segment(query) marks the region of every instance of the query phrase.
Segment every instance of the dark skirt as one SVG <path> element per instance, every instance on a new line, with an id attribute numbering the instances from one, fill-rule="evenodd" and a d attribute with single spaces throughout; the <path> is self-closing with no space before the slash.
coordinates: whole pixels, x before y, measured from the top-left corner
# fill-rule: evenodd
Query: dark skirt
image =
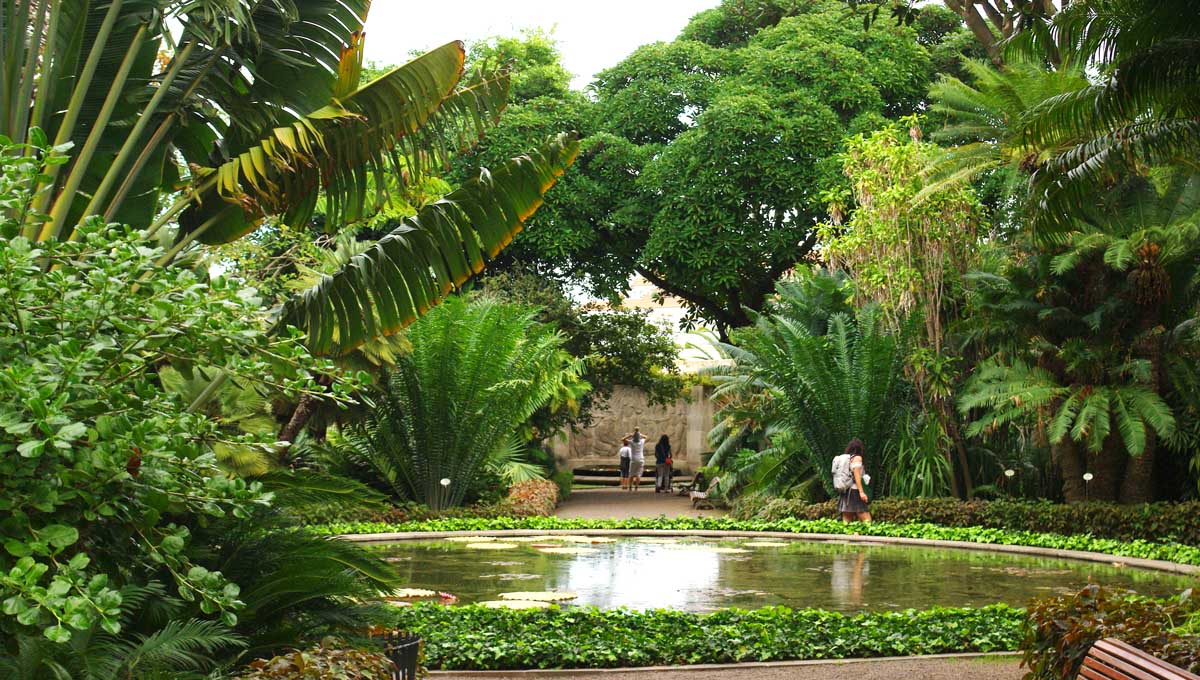
<path id="1" fill-rule="evenodd" d="M 869 512 L 869 508 L 868 504 L 862 500 L 857 489 L 851 488 L 849 491 L 839 494 L 838 507 L 838 513 L 862 513 Z"/>

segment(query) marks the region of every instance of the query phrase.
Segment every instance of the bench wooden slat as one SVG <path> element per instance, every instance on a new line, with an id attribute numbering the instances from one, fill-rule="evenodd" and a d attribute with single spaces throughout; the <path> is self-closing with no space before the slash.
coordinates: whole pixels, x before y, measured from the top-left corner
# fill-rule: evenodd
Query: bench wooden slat
<path id="1" fill-rule="evenodd" d="M 1089 661 L 1085 659 L 1085 665 L 1081 668 L 1077 677 L 1086 680 L 1131 680 L 1127 675 L 1098 664 L 1095 668 L 1089 665 Z"/>
<path id="2" fill-rule="evenodd" d="M 1157 673 L 1154 677 L 1164 680 L 1200 680 L 1200 677 L 1188 671 L 1173 665 L 1159 658 L 1149 654 L 1118 639 L 1106 638 L 1096 643 L 1094 647 L 1106 653 L 1125 659 L 1133 656 L 1139 664 Z"/>
<path id="3" fill-rule="evenodd" d="M 1106 638 L 1095 643 L 1089 651 L 1080 669 L 1078 677 L 1087 680 L 1200 680 L 1199 676 L 1177 667 L 1117 639 Z"/>

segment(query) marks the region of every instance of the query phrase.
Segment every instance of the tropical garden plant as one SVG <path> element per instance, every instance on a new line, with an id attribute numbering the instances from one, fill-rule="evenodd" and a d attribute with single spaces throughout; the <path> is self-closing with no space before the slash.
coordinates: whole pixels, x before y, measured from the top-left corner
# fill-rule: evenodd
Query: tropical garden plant
<path id="1" fill-rule="evenodd" d="M 787 316 L 759 316 L 754 326 L 736 333 L 737 344 L 721 345 L 733 364 L 713 370 L 718 421 L 747 416 L 746 402 L 762 403 L 748 413 L 770 414 L 772 420 L 752 419 L 732 424 L 737 430 L 733 433 L 716 430 L 718 436 L 737 436 L 756 426 L 768 431 L 772 445 L 750 456 L 739 456 L 733 473 L 753 479 L 760 488 L 780 491 L 811 477 L 818 479 L 826 494 L 832 494 L 831 461 L 856 437 L 866 442 L 868 459 L 882 462 L 882 455 L 897 436 L 902 414 L 908 405 L 910 388 L 903 375 L 904 334 L 889 332 L 877 306 L 866 306 L 853 317 L 842 313 L 831 316 L 827 335 L 816 335 Z M 887 473 L 875 466 L 876 483 L 886 484 Z M 727 468 L 725 458 L 710 463 Z"/>
<path id="2" fill-rule="evenodd" d="M 469 301 L 457 297 L 432 310 L 408 330 L 413 349 L 397 361 L 375 401 L 376 406 L 361 427 L 348 429 L 338 452 L 382 482 L 398 498 L 419 501 L 436 510 L 461 504 L 489 468 L 506 476 L 510 482 L 541 474 L 538 468 L 522 463 L 519 428 L 541 407 L 578 382 L 583 363 L 563 351 L 564 337 L 551 327 L 535 322 L 534 312 L 524 307 L 485 300 Z"/>

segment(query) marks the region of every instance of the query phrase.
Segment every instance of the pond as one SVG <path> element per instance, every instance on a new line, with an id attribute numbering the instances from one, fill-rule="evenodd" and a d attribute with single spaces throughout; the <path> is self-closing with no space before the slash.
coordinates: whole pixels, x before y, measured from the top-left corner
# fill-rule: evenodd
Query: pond
<path id="1" fill-rule="evenodd" d="M 1021 606 L 1033 598 L 1076 591 L 1091 581 L 1131 589 L 1148 596 L 1172 596 L 1195 584 L 1195 577 L 1097 563 L 971 550 L 796 540 L 637 537 L 601 538 L 549 536 L 537 537 L 406 541 L 377 545 L 401 571 L 410 587 L 451 593 L 464 603 L 494 600 L 504 592 L 569 591 L 578 595 L 569 604 L 638 609 L 667 608 L 703 612 L 728 607 L 752 608 L 773 605 L 849 612 L 947 606 L 978 606 L 1000 602 Z M 472 540 L 493 544 L 491 549 L 466 543 Z"/>

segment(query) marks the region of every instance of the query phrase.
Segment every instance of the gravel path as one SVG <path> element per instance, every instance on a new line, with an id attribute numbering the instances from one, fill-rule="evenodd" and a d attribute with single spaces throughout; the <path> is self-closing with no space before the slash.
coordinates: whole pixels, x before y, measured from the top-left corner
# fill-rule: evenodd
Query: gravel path
<path id="1" fill-rule="evenodd" d="M 530 673 L 523 676 L 531 680 L 538 678 L 561 680 L 575 678 L 582 680 L 728 680 L 732 678 L 752 680 L 1019 680 L 1024 674 L 1016 657 L 985 657 L 968 659 L 944 658 L 924 658 L 827 662 L 780 666 L 750 665 L 735 669 L 696 668 L 692 669 L 617 670 L 585 673 Z M 487 678 L 516 678 L 517 674 L 465 673 L 439 672 L 431 675 L 438 680 L 473 680 Z"/>
<path id="2" fill-rule="evenodd" d="M 692 510 L 690 499 L 672 494 L 659 494 L 654 492 L 653 481 L 635 492 L 624 491 L 618 488 L 592 489 L 577 489 L 558 507 L 555 516 L 567 518 L 605 519 L 624 519 L 648 517 L 701 517 L 724 516 L 725 510 Z"/>

